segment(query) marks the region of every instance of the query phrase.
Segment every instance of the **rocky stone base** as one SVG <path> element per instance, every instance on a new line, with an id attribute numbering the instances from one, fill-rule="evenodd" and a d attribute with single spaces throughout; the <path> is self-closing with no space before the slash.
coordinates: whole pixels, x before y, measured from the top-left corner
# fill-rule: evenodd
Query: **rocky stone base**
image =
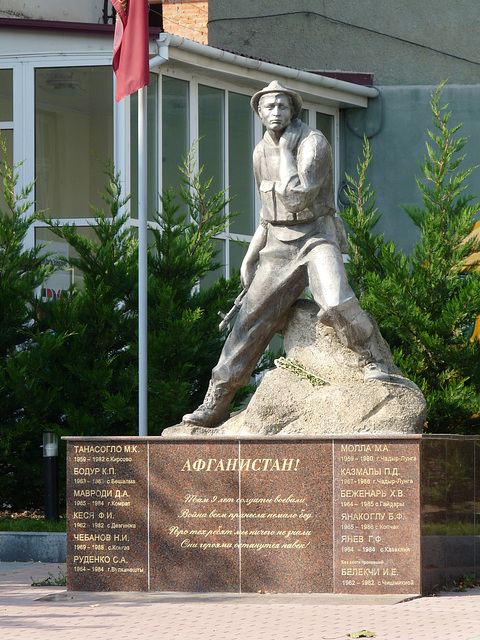
<path id="1" fill-rule="evenodd" d="M 377 343 L 390 374 L 390 381 L 363 381 L 363 369 L 359 367 L 356 355 L 339 341 L 334 330 L 317 321 L 317 307 L 312 301 L 302 300 L 296 303 L 285 321 L 284 338 L 286 356 L 326 383 L 313 385 L 309 380 L 288 369 L 278 368 L 267 373 L 246 408 L 213 430 L 182 423 L 164 430 L 164 436 L 187 435 L 205 436 L 220 435 L 327 435 L 408 433 L 421 433 L 426 415 L 426 403 L 420 389 L 395 366 L 388 346 L 374 322 Z"/>

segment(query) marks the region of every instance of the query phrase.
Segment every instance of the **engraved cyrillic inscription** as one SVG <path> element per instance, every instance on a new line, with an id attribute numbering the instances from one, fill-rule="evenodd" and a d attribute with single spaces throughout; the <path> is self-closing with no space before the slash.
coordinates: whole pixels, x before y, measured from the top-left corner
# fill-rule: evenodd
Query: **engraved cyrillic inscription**
<path id="1" fill-rule="evenodd" d="M 90 580 L 102 590 L 106 580 L 111 588 L 116 588 L 117 574 L 140 576 L 140 585 L 146 584 L 145 579 L 147 568 L 146 545 L 143 534 L 144 529 L 140 524 L 147 514 L 146 488 L 146 454 L 145 445 L 134 445 L 122 442 L 106 443 L 85 442 L 80 444 L 69 443 L 68 460 L 69 475 L 67 485 L 67 511 L 69 527 L 68 538 L 68 563 L 69 587 L 73 589 L 91 589 Z M 137 583 L 133 583 L 133 588 L 138 588 Z"/>
<path id="2" fill-rule="evenodd" d="M 335 533 L 335 591 L 349 593 L 414 593 L 420 591 L 419 558 L 419 475 L 418 444 L 404 441 L 365 443 L 336 443 L 334 456 L 335 472 L 334 507 Z"/>

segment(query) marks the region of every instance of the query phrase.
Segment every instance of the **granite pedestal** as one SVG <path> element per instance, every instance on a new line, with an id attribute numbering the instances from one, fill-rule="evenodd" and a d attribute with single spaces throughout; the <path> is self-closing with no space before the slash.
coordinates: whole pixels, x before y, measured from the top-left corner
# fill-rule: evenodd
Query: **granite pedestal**
<path id="1" fill-rule="evenodd" d="M 218 592 L 338 593 L 349 594 L 419 594 L 422 590 L 420 515 L 420 454 L 422 435 L 387 437 L 245 437 L 186 438 L 138 437 L 68 438 L 67 479 L 67 582 L 69 590 L 92 590 Z"/>

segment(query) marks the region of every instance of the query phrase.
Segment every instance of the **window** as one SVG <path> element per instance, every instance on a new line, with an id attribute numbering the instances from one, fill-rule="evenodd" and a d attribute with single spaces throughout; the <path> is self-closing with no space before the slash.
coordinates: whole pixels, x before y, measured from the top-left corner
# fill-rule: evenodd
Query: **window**
<path id="1" fill-rule="evenodd" d="M 253 235 L 255 223 L 254 209 L 255 205 L 254 198 L 253 162 L 252 155 L 254 145 L 253 122 L 254 114 L 250 106 L 250 100 L 248 96 L 236 93 L 229 92 L 229 112 L 228 116 L 229 128 L 228 142 L 229 196 L 233 198 L 230 208 L 239 215 L 233 220 L 230 228 L 231 232 L 246 235 Z"/>
<path id="2" fill-rule="evenodd" d="M 162 160 L 161 164 L 162 176 L 162 190 L 172 187 L 177 193 L 182 183 L 179 167 L 182 167 L 190 148 L 189 129 L 189 83 L 184 80 L 164 76 L 162 82 Z M 185 209 L 178 198 L 176 203 L 180 205 L 180 213 L 184 213 Z"/>
<path id="3" fill-rule="evenodd" d="M 333 152 L 335 147 L 334 142 L 334 117 L 331 115 L 323 113 L 316 111 L 316 129 L 320 130 L 325 136 L 332 147 Z"/>
<path id="4" fill-rule="evenodd" d="M 0 69 L 0 122 L 13 121 L 13 69 Z"/>
<path id="5" fill-rule="evenodd" d="M 211 189 L 213 193 L 224 189 L 224 158 L 225 154 L 224 145 L 224 123 L 225 117 L 224 108 L 225 94 L 223 90 L 199 84 L 198 91 L 198 109 L 199 131 L 198 158 L 199 166 L 203 168 L 202 179 L 206 180 L 212 178 Z"/>
<path id="6" fill-rule="evenodd" d="M 113 79 L 110 67 L 73 67 L 39 68 L 35 69 L 35 197 L 37 210 L 46 210 L 51 217 L 76 222 L 80 233 L 91 239 L 95 237 L 93 228 L 78 223 L 95 217 L 91 205 L 104 209 L 105 204 L 98 194 L 104 190 L 106 177 L 101 164 L 113 160 Z M 82 275 L 69 268 L 68 270 L 56 272 L 45 285 L 42 296 L 54 300 L 73 283 L 81 283 Z M 45 252 L 58 254 L 55 259 L 61 262 L 63 257 L 73 255 L 70 247 L 45 227 L 38 226 L 35 230 L 35 243 L 45 245 Z"/>
<path id="7" fill-rule="evenodd" d="M 5 144 L 7 154 L 9 161 L 13 163 L 13 69 L 0 69 L 0 135 Z M 3 184 L 0 180 L 0 208 L 3 212 L 7 206 L 3 195 Z M 3 150 L 0 150 L 3 159 Z"/>
<path id="8" fill-rule="evenodd" d="M 205 285 L 222 275 L 229 276 L 232 268 L 239 268 L 246 250 L 241 241 L 249 241 L 255 230 L 256 204 L 252 160 L 252 154 L 255 141 L 254 115 L 250 105 L 250 95 L 244 94 L 224 88 L 213 87 L 191 76 L 183 78 L 170 76 L 165 73 L 162 77 L 161 99 L 162 147 L 160 172 L 163 190 L 172 186 L 177 192 L 181 182 L 180 168 L 193 143 L 196 143 L 196 169 L 203 167 L 201 181 L 212 179 L 211 192 L 227 190 L 226 197 L 233 197 L 229 209 L 237 214 L 232 221 L 228 230 L 217 238 L 218 260 L 222 267 L 203 281 Z"/>
<path id="9" fill-rule="evenodd" d="M 35 76 L 35 173 L 36 177 L 35 196 L 37 209 L 46 209 L 53 218 L 71 219 L 94 217 L 89 204 L 103 207 L 98 192 L 103 190 L 105 176 L 98 160 L 105 162 L 113 158 L 113 106 L 112 102 L 113 84 L 112 73 L 110 67 L 60 67 L 36 69 Z"/>
<path id="10" fill-rule="evenodd" d="M 165 76 L 162 83 L 162 180 L 163 188 L 173 187 L 178 189 L 179 183 L 179 167 L 183 166 L 183 161 L 188 153 L 190 145 L 189 134 L 189 82 Z"/>

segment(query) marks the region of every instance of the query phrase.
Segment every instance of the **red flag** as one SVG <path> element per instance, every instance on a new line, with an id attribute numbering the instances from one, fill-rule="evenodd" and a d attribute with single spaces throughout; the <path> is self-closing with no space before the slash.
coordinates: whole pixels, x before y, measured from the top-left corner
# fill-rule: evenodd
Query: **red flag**
<path id="1" fill-rule="evenodd" d="M 113 49 L 113 69 L 117 77 L 116 96 L 117 102 L 134 92 L 149 84 L 149 52 L 148 11 L 148 0 L 111 0 L 113 6 L 117 12 Z"/>

